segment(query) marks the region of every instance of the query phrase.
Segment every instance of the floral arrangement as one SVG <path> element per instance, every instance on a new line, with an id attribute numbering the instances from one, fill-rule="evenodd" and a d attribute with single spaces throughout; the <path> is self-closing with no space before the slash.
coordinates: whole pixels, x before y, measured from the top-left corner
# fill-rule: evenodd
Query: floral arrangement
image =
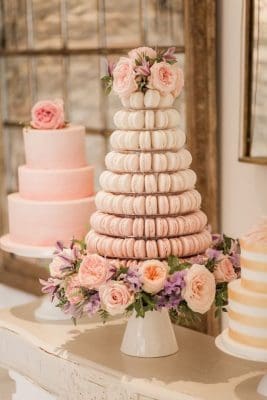
<path id="1" fill-rule="evenodd" d="M 148 89 L 154 89 L 159 91 L 162 96 L 166 95 L 170 93 L 175 97 L 179 95 L 184 85 L 183 71 L 178 67 L 177 60 L 174 54 L 176 49 L 172 47 L 166 50 L 157 50 L 147 47 L 140 47 L 130 51 L 127 57 L 121 57 L 117 63 L 109 63 L 107 75 L 102 78 L 108 93 L 112 90 L 122 98 L 129 98 L 131 94 L 137 91 L 145 92 Z"/>
<path id="2" fill-rule="evenodd" d="M 49 100 L 43 100 L 39 101 L 32 107 L 31 114 L 31 118 L 30 127 L 37 129 L 59 129 L 65 127 L 66 125 L 64 114 L 64 108 L 63 101 L 59 99 L 53 101 Z"/>
<path id="3" fill-rule="evenodd" d="M 227 283 L 239 277 L 240 273 L 240 267 L 239 260 L 240 250 L 238 241 L 226 236 L 214 235 L 212 245 L 204 254 L 186 260 L 171 256 L 165 261 L 149 260 L 138 263 L 124 263 L 119 260 L 106 259 L 96 254 L 88 254 L 85 243 L 73 240 L 67 249 L 59 242 L 53 259 L 49 266 L 51 277 L 46 281 L 41 280 L 43 292 L 51 295 L 52 301 L 75 320 L 85 314 L 91 316 L 98 313 L 104 321 L 110 316 L 135 311 L 138 317 L 144 317 L 146 312 L 164 308 L 168 309 L 173 321 L 187 323 L 205 313 L 215 304 L 217 313 L 227 305 Z"/>

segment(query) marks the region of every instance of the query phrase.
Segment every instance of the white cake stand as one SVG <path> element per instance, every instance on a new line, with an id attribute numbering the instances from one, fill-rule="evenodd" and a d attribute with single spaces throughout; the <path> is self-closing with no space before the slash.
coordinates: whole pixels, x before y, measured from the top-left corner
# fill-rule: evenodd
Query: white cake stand
<path id="1" fill-rule="evenodd" d="M 12 240 L 9 234 L 0 237 L 0 248 L 4 251 L 23 257 L 43 259 L 51 259 L 55 250 L 55 247 L 35 246 L 26 245 L 17 243 Z M 53 305 L 50 300 L 48 296 L 44 296 L 40 305 L 35 311 L 35 315 L 36 319 L 41 320 L 59 321 L 62 320 L 68 320 L 71 318 L 69 316 L 64 314 L 61 310 Z"/>
<path id="2" fill-rule="evenodd" d="M 267 351 L 257 350 L 249 346 L 239 344 L 231 339 L 228 332 L 228 327 L 220 335 L 216 337 L 215 342 L 216 347 L 220 350 L 229 355 L 239 358 L 251 361 L 259 362 L 263 362 L 267 363 Z M 261 395 L 267 397 L 267 374 L 262 377 L 259 383 L 257 388 L 257 392 Z"/>

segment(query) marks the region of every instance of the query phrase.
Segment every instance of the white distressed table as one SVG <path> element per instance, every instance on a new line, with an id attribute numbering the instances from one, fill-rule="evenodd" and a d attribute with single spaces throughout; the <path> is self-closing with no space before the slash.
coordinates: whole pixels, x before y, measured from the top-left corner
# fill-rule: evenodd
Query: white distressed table
<path id="1" fill-rule="evenodd" d="M 143 359 L 130 357 L 122 354 L 119 349 L 125 325 L 122 320 L 115 320 L 104 326 L 97 320 L 83 320 L 76 327 L 70 322 L 38 322 L 34 316 L 34 311 L 39 305 L 39 300 L 27 305 L 18 306 L 0 311 L 0 364 L 10 370 L 10 377 L 16 381 L 16 391 L 13 395 L 13 400 L 93 400 L 186 400 L 190 399 L 221 400 L 257 400 L 263 398 L 254 393 L 258 382 L 265 371 L 263 364 L 240 360 L 224 354 L 216 349 L 213 338 L 181 327 L 175 328 L 180 349 L 174 356 L 154 359 Z"/>

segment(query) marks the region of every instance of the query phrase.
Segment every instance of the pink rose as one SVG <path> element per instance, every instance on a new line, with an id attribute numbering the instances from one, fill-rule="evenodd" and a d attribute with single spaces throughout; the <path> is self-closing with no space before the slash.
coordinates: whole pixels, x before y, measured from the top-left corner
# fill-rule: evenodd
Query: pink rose
<path id="1" fill-rule="evenodd" d="M 129 57 L 133 60 L 139 59 L 140 57 L 142 58 L 145 56 L 150 57 L 148 58 L 155 59 L 157 56 L 157 54 L 155 50 L 149 47 L 140 47 L 130 51 L 128 54 Z"/>
<path id="2" fill-rule="evenodd" d="M 31 111 L 31 115 L 32 119 L 31 123 L 30 123 L 33 128 L 40 129 L 58 129 L 64 127 L 65 124 L 64 119 L 64 115 L 63 102 L 59 100 L 54 101 L 46 100 L 38 101 L 33 107 Z"/>
<path id="3" fill-rule="evenodd" d="M 186 285 L 184 289 L 182 294 L 188 305 L 192 311 L 197 312 L 203 314 L 209 310 L 214 300 L 216 288 L 215 279 L 213 275 L 204 265 L 195 264 L 190 268 L 189 268 L 185 277 L 185 281 Z"/>
<path id="4" fill-rule="evenodd" d="M 134 301 L 134 297 L 127 287 L 123 282 L 114 281 L 110 281 L 103 285 L 99 289 L 99 294 L 101 302 L 102 308 L 106 310 L 110 315 L 115 315 L 123 313 L 128 306 Z"/>
<path id="5" fill-rule="evenodd" d="M 237 278 L 232 262 L 226 257 L 219 261 L 219 262 L 215 268 L 214 273 L 214 275 L 216 282 L 229 282 Z"/>
<path id="6" fill-rule="evenodd" d="M 143 290 L 149 293 L 154 294 L 158 292 L 163 289 L 168 273 L 169 268 L 167 264 L 162 262 L 158 260 L 149 260 L 142 263 L 139 269 L 140 279 L 143 285 Z"/>
<path id="7" fill-rule="evenodd" d="M 113 272 L 111 267 L 108 261 L 104 258 L 96 254 L 89 254 L 84 257 L 80 265 L 78 273 L 79 278 L 81 286 L 90 289 L 97 289 L 111 277 Z"/>
<path id="8" fill-rule="evenodd" d="M 83 301 L 84 299 L 83 293 L 81 287 L 78 276 L 78 274 L 73 274 L 75 275 L 70 276 L 66 281 L 65 293 L 68 301 L 71 303 L 69 304 L 75 305 Z"/>
<path id="9" fill-rule="evenodd" d="M 149 88 L 159 90 L 162 95 L 165 95 L 176 90 L 176 83 L 177 79 L 176 66 L 175 68 L 171 65 L 165 62 L 162 62 L 158 63 L 154 63 L 151 68 L 151 75 L 149 78 Z"/>
<path id="10" fill-rule="evenodd" d="M 121 97 L 128 97 L 139 88 L 135 80 L 135 74 L 132 61 L 125 57 L 121 57 L 119 61 L 113 71 L 113 88 L 114 92 L 118 94 Z"/>
<path id="11" fill-rule="evenodd" d="M 174 91 L 172 93 L 174 97 L 178 97 L 182 90 L 184 86 L 184 77 L 183 70 L 174 64 L 173 66 L 172 66 L 175 71 L 176 75 L 176 83 Z"/>

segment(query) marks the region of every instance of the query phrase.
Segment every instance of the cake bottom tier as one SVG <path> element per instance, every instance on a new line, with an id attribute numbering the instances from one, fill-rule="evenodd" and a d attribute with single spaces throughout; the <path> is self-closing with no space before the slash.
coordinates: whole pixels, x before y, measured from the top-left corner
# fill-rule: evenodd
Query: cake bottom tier
<path id="1" fill-rule="evenodd" d="M 11 239 L 18 243 L 26 244 L 36 246 L 52 246 L 59 240 L 65 242 L 69 241 L 74 237 L 77 239 L 83 239 L 88 229 L 90 215 L 95 211 L 95 206 L 94 197 L 89 197 L 76 200 L 62 201 L 38 201 L 23 199 L 18 192 L 8 196 L 9 227 Z"/>
<path id="2" fill-rule="evenodd" d="M 95 252 L 106 257 L 124 259 L 135 259 L 139 260 L 157 258 L 164 259 L 171 255 L 182 257 L 187 257 L 199 254 L 205 251 L 211 243 L 211 235 L 206 229 L 199 233 L 170 239 L 165 238 L 153 240 L 148 240 L 132 238 L 117 238 L 96 233 L 94 230 L 91 230 L 86 237 L 87 247 L 90 252 Z"/>
<path id="3" fill-rule="evenodd" d="M 242 285 L 241 279 L 234 281 L 229 284 L 228 295 L 228 299 L 229 303 L 228 307 L 229 325 L 229 337 L 236 343 L 261 349 L 267 349 L 267 294 L 258 293 L 245 289 Z"/>

